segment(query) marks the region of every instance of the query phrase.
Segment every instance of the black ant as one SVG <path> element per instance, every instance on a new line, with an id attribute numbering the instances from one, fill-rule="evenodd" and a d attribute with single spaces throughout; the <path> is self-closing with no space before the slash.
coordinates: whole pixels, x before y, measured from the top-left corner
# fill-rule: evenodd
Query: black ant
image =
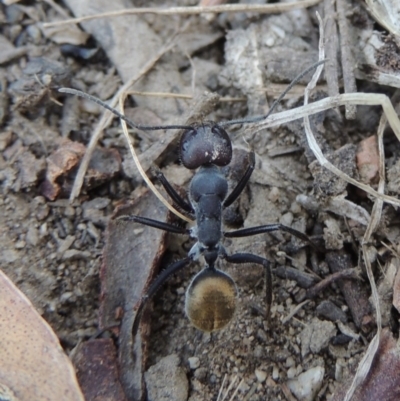
<path id="1" fill-rule="evenodd" d="M 189 188 L 189 203 L 180 196 L 161 172 L 157 172 L 157 177 L 175 204 L 181 209 L 196 219 L 196 225 L 189 230 L 167 223 L 134 215 L 117 217 L 118 219 L 132 221 L 169 232 L 189 235 L 197 240 L 189 252 L 187 257 L 170 265 L 158 275 L 140 301 L 133 326 L 133 334 L 137 332 L 145 306 L 169 277 L 203 256 L 206 263 L 205 267 L 193 278 L 187 290 L 185 308 L 188 318 L 195 327 L 203 331 L 209 332 L 221 329 L 227 325 L 235 313 L 237 292 L 235 283 L 229 275 L 216 268 L 216 261 L 220 258 L 235 264 L 253 263 L 261 265 L 265 268 L 266 280 L 266 318 L 268 318 L 272 301 L 272 277 L 270 263 L 267 259 L 250 253 L 227 254 L 221 242 L 221 237 L 230 238 L 250 236 L 280 230 L 287 232 L 313 245 L 308 236 L 296 230 L 281 224 L 270 224 L 226 232 L 222 232 L 222 211 L 237 199 L 247 184 L 255 167 L 255 152 L 249 151 L 249 164 L 243 176 L 228 196 L 228 184 L 220 168 L 228 165 L 232 158 L 232 146 L 231 141 L 224 127 L 235 124 L 252 123 L 266 119 L 289 90 L 305 75 L 324 62 L 318 62 L 296 77 L 281 96 L 275 101 L 266 115 L 217 123 L 211 122 L 198 123 L 188 126 L 181 125 L 147 126 L 136 124 L 123 115 L 100 100 L 83 92 L 67 88 L 60 88 L 60 92 L 73 94 L 87 98 L 101 105 L 135 128 L 145 130 L 179 129 L 184 131 L 180 141 L 179 152 L 182 163 L 187 169 L 198 169 L 192 179 Z"/>

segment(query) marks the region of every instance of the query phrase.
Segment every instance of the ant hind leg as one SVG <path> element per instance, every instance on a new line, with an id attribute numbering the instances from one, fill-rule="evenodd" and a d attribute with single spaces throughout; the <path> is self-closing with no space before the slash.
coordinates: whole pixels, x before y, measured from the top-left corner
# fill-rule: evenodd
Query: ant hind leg
<path id="1" fill-rule="evenodd" d="M 170 278 L 170 276 L 184 268 L 191 262 L 191 258 L 187 257 L 174 263 L 169 266 L 164 270 L 162 270 L 149 287 L 146 292 L 142 297 L 139 302 L 136 312 L 135 318 L 133 323 L 132 330 L 133 338 L 137 334 L 142 316 L 146 306 L 149 300 L 153 298 L 153 297 L 164 283 Z"/>
<path id="2" fill-rule="evenodd" d="M 265 317 L 268 322 L 269 318 L 272 302 L 272 274 L 270 266 L 270 262 L 266 259 L 262 257 L 253 254 L 247 253 L 238 253 L 231 255 L 224 255 L 223 258 L 227 261 L 234 264 L 238 264 L 253 263 L 261 265 L 265 268 L 266 293 L 265 301 L 266 305 Z"/>

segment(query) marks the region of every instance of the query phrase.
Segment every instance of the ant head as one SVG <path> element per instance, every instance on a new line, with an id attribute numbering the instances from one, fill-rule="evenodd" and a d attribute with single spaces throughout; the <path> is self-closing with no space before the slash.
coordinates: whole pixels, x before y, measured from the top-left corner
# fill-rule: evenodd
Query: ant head
<path id="1" fill-rule="evenodd" d="M 213 164 L 221 167 L 229 164 L 232 158 L 232 146 L 231 141 L 226 131 L 220 126 L 212 121 L 198 124 L 192 126 L 192 128 L 184 132 L 181 138 L 179 150 L 182 163 L 187 169 L 195 169 L 201 166 Z"/>
<path id="2" fill-rule="evenodd" d="M 186 300 L 185 307 L 186 313 L 190 321 L 198 329 L 207 332 L 219 330 L 226 326 L 232 318 L 235 312 L 236 306 L 237 291 L 236 286 L 232 278 L 223 272 L 212 268 L 206 268 L 196 275 L 190 285 L 186 293 Z"/>

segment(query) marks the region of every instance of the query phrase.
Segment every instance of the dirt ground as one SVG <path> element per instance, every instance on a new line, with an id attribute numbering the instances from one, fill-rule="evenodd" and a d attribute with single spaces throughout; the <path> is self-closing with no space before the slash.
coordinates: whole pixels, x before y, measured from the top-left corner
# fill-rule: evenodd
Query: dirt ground
<path id="1" fill-rule="evenodd" d="M 376 315 L 360 246 L 375 200 L 320 167 L 307 144 L 302 119 L 255 132 L 253 123 L 228 126 L 234 149 L 234 160 L 224 171 L 232 189 L 247 167 L 249 149 L 256 151 L 256 168 L 241 198 L 224 213 L 225 230 L 279 222 L 306 233 L 320 246 L 319 251 L 286 233 L 277 232 L 223 241 L 228 253 L 245 252 L 267 257 L 273 268 L 273 302 L 269 320 L 265 319 L 265 288 L 263 267 L 252 265 L 233 265 L 220 260 L 219 267 L 234 279 L 238 291 L 236 315 L 225 329 L 209 334 L 192 327 L 184 312 L 186 290 L 203 263 L 195 263 L 172 277 L 155 296 L 153 310 L 147 310 L 141 331 L 143 359 L 136 360 L 136 374 L 121 359 L 122 349 L 130 349 L 130 315 L 141 296 L 129 286 L 136 280 L 136 269 L 144 272 L 139 285 L 146 286 L 157 271 L 186 256 L 194 241 L 182 236 L 161 234 L 157 230 L 124 221 L 122 230 L 111 221 L 116 209 L 129 203 L 136 213 L 177 223 L 153 195 L 148 192 L 134 165 L 117 118 L 100 135 L 81 189 L 73 201 L 69 200 L 78 168 L 104 110 L 89 100 L 57 92 L 60 87 L 74 87 L 107 101 L 125 84 L 135 92 L 125 103 L 125 113 L 139 125 L 186 124 L 189 119 L 220 121 L 264 114 L 295 76 L 318 60 L 318 24 L 316 10 L 324 17 L 328 47 L 338 39 L 336 52 L 339 64 L 351 56 L 352 77 L 348 78 L 346 63 L 335 66 L 320 79 L 311 101 L 326 98 L 353 81 L 357 92 L 386 94 L 398 106 L 400 42 L 375 22 L 359 2 L 351 2 L 339 34 L 329 25 L 326 3 L 272 15 L 251 12 L 192 15 L 164 15 L 146 14 L 99 18 L 77 24 L 47 26 L 42 24 L 130 7 L 194 6 L 197 2 L 117 2 L 69 0 L 59 3 L 23 1 L 0 5 L 0 205 L 0 267 L 22 291 L 54 330 L 67 354 L 75 361 L 80 346 L 93 337 L 110 339 L 118 356 L 119 381 L 125 395 L 95 398 L 91 392 L 97 384 L 94 377 L 91 387 L 82 378 L 82 365 L 76 367 L 86 400 L 131 400 L 146 397 L 152 400 L 332 400 L 349 382 L 376 331 Z M 311 117 L 313 131 L 325 156 L 348 175 L 377 189 L 379 164 L 376 135 L 381 114 L 380 106 L 359 106 L 353 119 L 346 119 L 343 107 L 328 110 Z M 373 273 L 377 282 L 384 327 L 395 331 L 396 323 L 391 316 L 393 286 L 398 266 L 399 233 L 397 208 L 385 202 L 379 225 L 369 241 Z M 179 164 L 177 130 L 150 131 L 130 130 L 148 173 L 153 176 L 155 164 L 184 195 L 194 173 Z M 388 127 L 384 137 L 386 194 L 398 197 L 399 141 Z M 306 75 L 275 109 L 277 113 L 302 105 L 304 89 L 312 74 Z M 312 296 L 307 290 L 328 276 L 333 282 Z M 219 100 L 198 101 L 205 91 L 219 94 Z M 336 280 L 330 275 L 346 270 L 352 279 Z M 126 320 L 117 316 L 117 304 L 125 311 Z M 126 262 L 123 274 L 113 271 Z M 108 329 L 122 320 L 121 327 Z"/>

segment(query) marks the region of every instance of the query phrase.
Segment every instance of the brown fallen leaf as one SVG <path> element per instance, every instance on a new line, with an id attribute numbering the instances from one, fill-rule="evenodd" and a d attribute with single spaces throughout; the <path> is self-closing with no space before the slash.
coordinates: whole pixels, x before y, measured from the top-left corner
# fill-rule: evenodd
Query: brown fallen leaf
<path id="1" fill-rule="evenodd" d="M 103 338 L 101 339 L 89 340 L 80 345 L 73 359 L 77 372 L 78 379 L 85 397 L 85 401 L 125 401 L 127 400 L 121 386 L 118 376 L 118 368 L 116 350 L 113 340 L 109 338 Z"/>
<path id="2" fill-rule="evenodd" d="M 166 232 L 131 222 L 111 219 L 107 228 L 107 240 L 103 255 L 103 263 L 100 274 L 101 282 L 100 328 L 108 328 L 118 326 L 119 344 L 119 358 L 120 380 L 128 399 L 143 399 L 145 392 L 143 379 L 146 357 L 146 340 L 149 334 L 149 319 L 144 314 L 139 337 L 132 338 L 132 328 L 135 316 L 135 309 L 147 287 L 157 273 L 161 257 L 165 249 Z M 114 217 L 133 214 L 166 222 L 168 214 L 167 210 L 153 194 L 148 190 L 131 204 L 118 208 Z"/>
<path id="3" fill-rule="evenodd" d="M 30 302 L 0 269 L 0 399 L 15 401 L 30 401 L 34 400 L 49 401 L 59 400 L 68 401 L 85 401 L 79 387 L 72 364 L 63 351 L 56 336 L 50 327 L 41 317 Z"/>
<path id="4" fill-rule="evenodd" d="M 49 200 L 55 200 L 60 193 L 62 185 L 60 182 L 73 168 L 77 166 L 84 154 L 86 149 L 84 145 L 79 143 L 64 139 L 61 143 L 59 148 L 50 155 L 47 159 L 47 165 L 46 178 L 41 187 L 42 194 Z"/>
<path id="5" fill-rule="evenodd" d="M 74 142 L 67 139 L 61 139 L 59 147 L 47 159 L 47 167 L 45 180 L 41 185 L 41 193 L 48 199 L 54 201 L 59 195 L 68 195 L 71 189 L 72 183 L 75 175 L 75 171 L 86 151 L 86 147 L 82 144 L 78 142 Z M 121 168 L 121 158 L 117 149 L 110 149 L 96 148 L 90 163 L 88 173 L 85 178 L 85 187 L 88 191 L 108 181 L 117 175 Z"/>
<path id="6" fill-rule="evenodd" d="M 361 141 L 358 146 L 356 158 L 358 171 L 360 175 L 361 181 L 364 183 L 376 183 L 378 177 L 379 163 L 379 156 L 378 151 L 377 136 L 373 135 Z"/>
<path id="7" fill-rule="evenodd" d="M 397 341 L 388 329 L 384 329 L 381 336 L 380 343 L 370 370 L 367 376 L 363 382 L 358 388 L 351 399 L 353 401 L 368 401 L 373 400 L 396 401 L 400 399 L 400 378 L 399 374 L 400 368 L 400 352 L 397 345 Z M 340 401 L 344 399 L 348 386 L 340 385 L 340 389 L 335 393 L 333 401 Z"/>

